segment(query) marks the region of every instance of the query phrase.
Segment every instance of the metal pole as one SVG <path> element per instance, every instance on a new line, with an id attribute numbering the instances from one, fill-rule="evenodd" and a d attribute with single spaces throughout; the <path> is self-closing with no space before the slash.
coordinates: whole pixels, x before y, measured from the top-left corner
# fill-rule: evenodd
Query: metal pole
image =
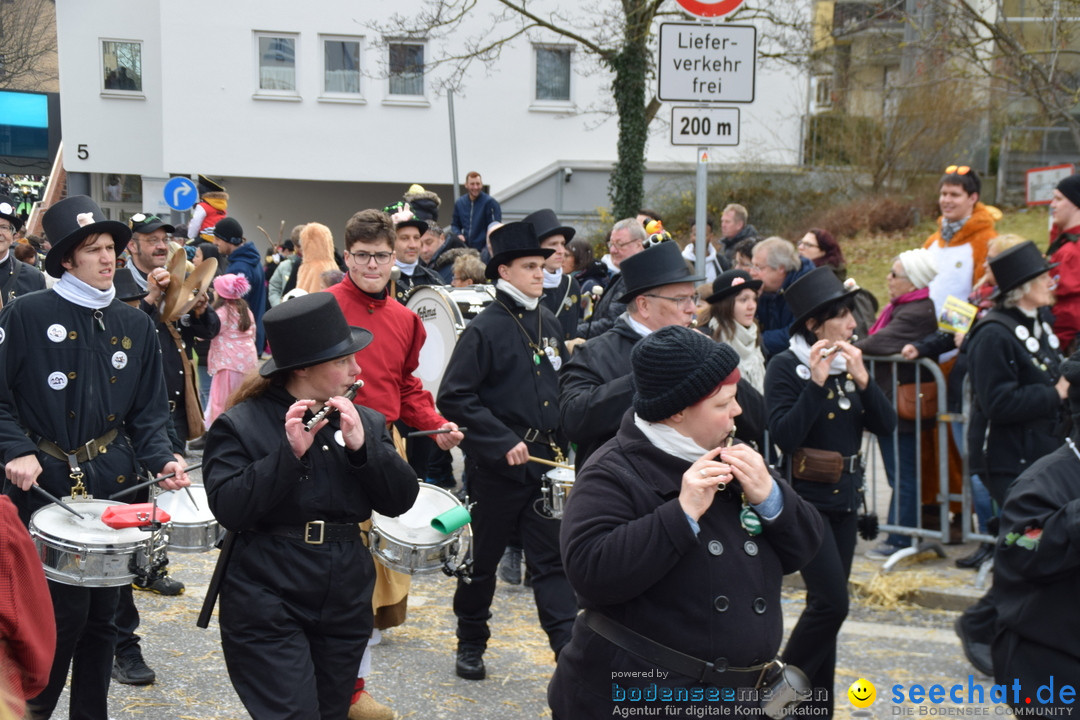
<path id="1" fill-rule="evenodd" d="M 455 118 L 453 96 L 453 91 L 451 88 L 448 92 L 449 125 L 452 168 L 453 179 L 451 183 L 452 193 L 455 203 L 459 196 L 458 168 L 456 138 Z"/>
<path id="2" fill-rule="evenodd" d="M 707 230 L 706 221 L 707 187 L 707 175 L 708 149 L 704 147 L 697 147 L 697 154 L 695 225 L 696 230 L 695 251 L 695 267 L 697 276 L 705 277 L 706 239 Z"/>

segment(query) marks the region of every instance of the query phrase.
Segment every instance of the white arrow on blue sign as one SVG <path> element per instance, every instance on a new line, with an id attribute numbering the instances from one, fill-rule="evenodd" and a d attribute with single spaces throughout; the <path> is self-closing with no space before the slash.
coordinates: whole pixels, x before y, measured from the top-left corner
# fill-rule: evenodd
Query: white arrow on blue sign
<path id="1" fill-rule="evenodd" d="M 198 192 L 195 183 L 187 177 L 173 177 L 164 185 L 164 198 L 169 207 L 177 211 L 185 211 L 194 206 L 198 199 Z"/>

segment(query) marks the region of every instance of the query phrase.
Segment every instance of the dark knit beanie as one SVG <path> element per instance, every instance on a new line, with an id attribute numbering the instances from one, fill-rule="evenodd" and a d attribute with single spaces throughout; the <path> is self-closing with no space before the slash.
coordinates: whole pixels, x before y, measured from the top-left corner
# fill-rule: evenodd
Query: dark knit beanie
<path id="1" fill-rule="evenodd" d="M 233 245 L 240 245 L 243 241 L 243 231 L 242 227 L 238 221 L 231 217 L 227 217 L 220 219 L 214 228 L 214 236 Z"/>
<path id="2" fill-rule="evenodd" d="M 721 384 L 738 382 L 739 355 L 727 343 L 719 343 L 699 332 L 680 326 L 668 326 L 656 331 L 637 343 L 631 352 L 632 380 L 634 388 L 633 405 L 637 414 L 646 421 L 658 422 L 672 416 L 708 396 Z"/>
<path id="3" fill-rule="evenodd" d="M 1058 184 L 1056 188 L 1063 195 L 1076 206 L 1080 209 L 1080 175 L 1075 174 L 1063 178 Z"/>

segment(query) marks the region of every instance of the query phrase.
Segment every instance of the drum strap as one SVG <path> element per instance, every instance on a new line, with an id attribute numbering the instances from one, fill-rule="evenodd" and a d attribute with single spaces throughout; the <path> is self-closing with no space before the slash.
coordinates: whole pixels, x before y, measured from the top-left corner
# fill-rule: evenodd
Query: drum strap
<path id="1" fill-rule="evenodd" d="M 118 432 L 115 428 L 108 431 L 99 437 L 88 442 L 69 452 L 64 450 L 58 445 L 44 438 L 39 439 L 37 446 L 43 453 L 67 463 L 73 455 L 77 463 L 84 463 L 94 459 L 100 454 L 106 453 L 109 444 L 117 437 Z"/>

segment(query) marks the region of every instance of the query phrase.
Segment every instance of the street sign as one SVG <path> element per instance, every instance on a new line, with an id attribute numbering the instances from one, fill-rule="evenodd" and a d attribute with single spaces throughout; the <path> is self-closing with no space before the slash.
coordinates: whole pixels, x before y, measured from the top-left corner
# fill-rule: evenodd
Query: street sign
<path id="1" fill-rule="evenodd" d="M 1070 164 L 1059 165 L 1030 169 L 1026 171 L 1026 180 L 1025 185 L 1027 205 L 1048 205 L 1053 197 L 1053 192 L 1059 182 L 1066 177 L 1073 174 L 1074 166 Z"/>
<path id="2" fill-rule="evenodd" d="M 676 0 L 681 7 L 691 14 L 701 17 L 717 17 L 725 15 L 737 9 L 745 0 Z"/>
<path id="3" fill-rule="evenodd" d="M 661 23 L 659 37 L 658 98 L 663 101 L 706 103 L 749 103 L 754 101 L 756 66 L 756 27 L 722 24 Z"/>
<path id="4" fill-rule="evenodd" d="M 164 185 L 164 198 L 169 207 L 178 211 L 185 211 L 194 206 L 198 199 L 198 192 L 195 183 L 187 177 L 173 177 Z"/>
<path id="5" fill-rule="evenodd" d="M 739 144 L 740 117 L 739 108 L 695 107 L 672 107 L 671 139 L 672 145 L 686 145 L 699 147 L 710 146 L 734 146 Z"/>

